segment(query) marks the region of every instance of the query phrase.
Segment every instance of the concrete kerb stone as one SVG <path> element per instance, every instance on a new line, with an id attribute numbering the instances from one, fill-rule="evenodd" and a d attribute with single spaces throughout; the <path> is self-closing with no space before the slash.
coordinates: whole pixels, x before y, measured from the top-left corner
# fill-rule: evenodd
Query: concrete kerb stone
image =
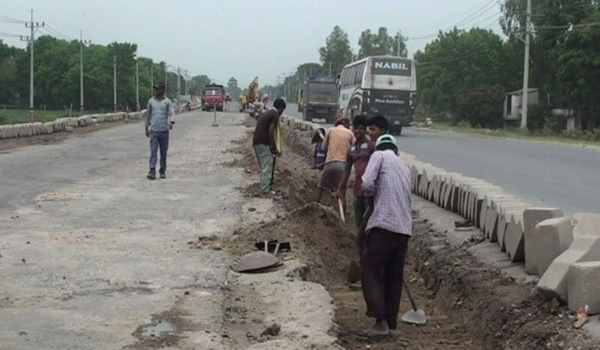
<path id="1" fill-rule="evenodd" d="M 557 257 L 553 261 L 538 282 L 537 287 L 543 295 L 549 298 L 556 298 L 566 303 L 568 302 L 568 276 L 570 265 L 581 262 L 596 261 L 600 260 L 600 237 L 596 236 L 574 236 L 572 243 L 569 248 Z"/>
<path id="2" fill-rule="evenodd" d="M 498 214 L 497 229 L 497 242 L 502 252 L 506 252 L 506 246 L 505 235 L 507 230 L 513 214 L 518 214 L 522 215 L 524 209 L 529 206 L 525 204 L 521 203 L 516 203 L 511 206 L 506 206 L 498 205 L 497 210 Z"/>
<path id="3" fill-rule="evenodd" d="M 574 223 L 573 234 L 575 236 L 581 235 L 590 236 L 600 236 L 600 214 L 590 213 L 578 213 L 573 216 Z"/>
<path id="4" fill-rule="evenodd" d="M 588 312 L 591 316 L 600 313 L 600 261 L 591 261 L 589 262 L 580 262 L 572 264 L 569 268 L 568 275 L 568 305 L 570 310 L 576 312 L 582 305 L 587 304 L 589 308 Z"/>
<path id="5" fill-rule="evenodd" d="M 542 221 L 535 226 L 534 240 L 536 269 L 537 273 L 542 276 L 554 260 L 557 257 L 569 248 L 573 240 L 573 219 L 570 217 L 559 217 Z M 526 249 L 526 261 L 529 259 Z M 526 245 L 527 248 L 527 240 Z"/>
<path id="6" fill-rule="evenodd" d="M 561 209 L 557 208 L 527 208 L 523 213 L 525 260 L 525 266 L 527 274 L 537 274 L 538 258 L 538 251 L 539 249 L 538 240 L 536 236 L 536 225 L 541 222 L 547 219 L 562 217 L 564 215 Z M 540 252 L 540 254 L 544 254 L 544 252 Z"/>
<path id="7" fill-rule="evenodd" d="M 525 245 L 524 238 L 523 213 L 514 213 L 510 215 L 510 220 L 507 220 L 507 226 L 504 238 L 506 250 L 511 262 L 515 263 L 518 262 L 524 262 L 525 258 L 524 245 Z"/>

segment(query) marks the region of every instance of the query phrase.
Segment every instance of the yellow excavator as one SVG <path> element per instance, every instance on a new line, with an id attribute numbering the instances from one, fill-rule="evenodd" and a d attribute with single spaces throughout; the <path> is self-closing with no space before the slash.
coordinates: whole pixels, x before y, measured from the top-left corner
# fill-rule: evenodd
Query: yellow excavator
<path id="1" fill-rule="evenodd" d="M 251 104 L 258 102 L 258 87 L 259 89 L 258 77 L 255 77 L 253 81 L 250 84 L 248 88 L 248 92 L 247 94 L 243 94 L 241 95 L 239 100 L 240 104 L 240 112 L 244 112 L 248 107 Z"/>

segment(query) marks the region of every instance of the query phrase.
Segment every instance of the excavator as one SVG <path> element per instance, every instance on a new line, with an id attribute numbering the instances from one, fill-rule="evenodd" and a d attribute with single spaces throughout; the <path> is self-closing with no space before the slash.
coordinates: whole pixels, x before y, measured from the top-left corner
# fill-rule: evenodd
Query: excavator
<path id="1" fill-rule="evenodd" d="M 249 105 L 254 104 L 259 101 L 259 96 L 258 87 L 259 89 L 258 77 L 255 77 L 249 86 L 247 94 L 242 94 L 239 99 L 240 105 L 240 112 L 244 112 L 249 106 Z"/>

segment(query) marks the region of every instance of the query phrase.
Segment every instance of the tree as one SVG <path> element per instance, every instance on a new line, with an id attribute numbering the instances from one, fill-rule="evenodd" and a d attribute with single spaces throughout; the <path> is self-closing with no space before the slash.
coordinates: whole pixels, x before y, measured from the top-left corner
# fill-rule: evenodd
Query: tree
<path id="1" fill-rule="evenodd" d="M 372 33 L 369 29 L 366 30 L 361 33 L 358 43 L 360 47 L 358 57 L 358 59 L 370 56 L 379 55 L 392 55 L 396 50 L 398 40 L 388 35 L 387 28 L 381 26 L 378 30 L 377 34 Z"/>
<path id="2" fill-rule="evenodd" d="M 233 77 L 231 77 L 228 82 L 227 85 L 227 91 L 231 96 L 232 100 L 238 100 L 242 90 L 239 88 L 237 79 Z"/>
<path id="3" fill-rule="evenodd" d="M 420 102 L 435 114 L 449 112 L 455 114 L 460 120 L 462 111 L 457 104 L 459 97 L 481 86 L 500 86 L 505 90 L 516 89 L 514 77 L 518 68 L 510 66 L 511 61 L 506 58 L 508 54 L 507 49 L 499 36 L 491 31 L 478 28 L 474 28 L 468 31 L 464 31 L 456 29 L 445 33 L 440 33 L 434 41 L 426 45 L 425 51 L 415 53 L 418 74 Z M 469 101 L 479 101 L 473 98 Z"/>
<path id="4" fill-rule="evenodd" d="M 353 54 L 349 44 L 348 34 L 336 25 L 329 36 L 327 37 L 325 46 L 319 49 L 320 59 L 324 67 L 328 67 L 331 66 L 331 71 L 334 76 L 340 73 L 345 65 L 352 62 L 353 58 Z"/>
<path id="5" fill-rule="evenodd" d="M 200 95 L 205 86 L 211 83 L 211 79 L 208 76 L 204 75 L 199 75 L 193 77 L 190 82 L 189 89 L 191 94 L 196 95 Z"/>
<path id="6" fill-rule="evenodd" d="M 471 127 L 496 128 L 502 125 L 503 121 L 503 108 L 502 104 L 505 93 L 504 89 L 498 85 L 482 85 L 476 88 L 471 89 L 459 95 L 457 99 L 456 112 L 460 117 L 470 123 Z"/>

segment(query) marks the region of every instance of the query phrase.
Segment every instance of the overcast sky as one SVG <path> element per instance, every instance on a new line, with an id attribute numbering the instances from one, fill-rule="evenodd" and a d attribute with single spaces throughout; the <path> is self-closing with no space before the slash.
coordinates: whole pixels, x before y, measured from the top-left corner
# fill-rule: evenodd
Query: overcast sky
<path id="1" fill-rule="evenodd" d="M 399 28 L 408 39 L 409 55 L 425 47 L 426 43 L 434 38 L 437 32 L 455 26 L 467 29 L 475 25 L 499 31 L 498 19 L 500 8 L 496 0 L 231 0 L 1 0 L 0 8 L 0 25 L 0 33 L 27 35 L 29 31 L 20 24 L 7 23 L 6 17 L 28 20 L 30 16 L 29 10 L 34 9 L 34 21 L 44 21 L 47 27 L 39 31 L 37 35 L 52 33 L 78 39 L 81 29 L 85 38 L 101 45 L 116 41 L 137 43 L 140 55 L 187 69 L 190 75 L 206 74 L 217 82 L 225 84 L 230 77 L 237 77 L 241 87 L 247 86 L 254 76 L 258 76 L 261 85 L 276 83 L 278 77 L 293 72 L 300 63 L 319 62 L 318 48 L 322 46 L 334 26 L 339 25 L 348 33 L 353 50 L 358 51 L 358 38 L 362 30 L 369 28 L 374 31 L 382 25 L 393 35 Z M 23 47 L 24 43 L 17 38 L 1 37 L 8 44 Z"/>

